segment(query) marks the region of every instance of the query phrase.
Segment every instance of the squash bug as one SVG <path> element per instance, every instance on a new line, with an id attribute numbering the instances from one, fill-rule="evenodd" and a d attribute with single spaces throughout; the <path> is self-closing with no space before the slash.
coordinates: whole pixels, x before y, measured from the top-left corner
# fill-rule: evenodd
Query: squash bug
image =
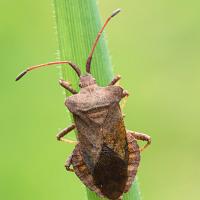
<path id="1" fill-rule="evenodd" d="M 72 88 L 70 84 L 63 80 L 59 81 L 60 85 L 73 94 L 65 100 L 65 104 L 73 116 L 74 124 L 63 130 L 57 135 L 57 140 L 76 144 L 74 151 L 65 164 L 66 170 L 74 172 L 85 185 L 91 190 L 95 192 L 101 197 L 105 197 L 112 200 L 122 199 L 123 193 L 128 191 L 135 177 L 140 161 L 140 152 L 151 143 L 151 139 L 149 135 L 126 130 L 119 102 L 125 97 L 128 96 L 128 92 L 124 90 L 121 86 L 114 85 L 120 80 L 120 76 L 116 76 L 106 87 L 99 87 L 90 72 L 92 56 L 99 39 L 104 29 L 108 23 L 114 16 L 120 12 L 119 8 L 107 19 L 97 36 L 86 63 L 86 74 L 82 74 L 78 66 L 70 61 L 61 61 L 51 62 L 34 66 L 28 68 L 15 79 L 18 80 L 32 70 L 42 67 L 60 64 L 67 64 L 74 69 L 80 80 L 79 84 L 80 88 L 79 92 Z M 78 142 L 72 141 L 64 138 L 64 136 L 74 129 L 78 132 L 77 136 Z M 142 140 L 148 142 L 140 149 L 137 143 L 137 140 Z M 70 167 L 72 164 L 73 168 Z"/>

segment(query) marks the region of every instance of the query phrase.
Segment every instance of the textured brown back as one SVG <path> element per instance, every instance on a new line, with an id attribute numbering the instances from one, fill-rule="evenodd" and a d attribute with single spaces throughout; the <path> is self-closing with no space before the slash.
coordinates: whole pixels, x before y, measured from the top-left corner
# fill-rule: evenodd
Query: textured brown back
<path id="1" fill-rule="evenodd" d="M 73 153 L 72 159 L 72 163 L 74 170 L 76 174 L 85 185 L 91 190 L 97 193 L 101 197 L 106 197 L 110 199 L 119 199 L 123 192 L 127 192 L 131 186 L 137 172 L 140 160 L 140 154 L 139 147 L 134 137 L 129 133 L 127 133 L 128 149 L 129 154 L 128 157 L 128 164 L 126 167 L 126 179 L 125 174 L 119 174 L 117 166 L 119 163 L 122 167 L 123 165 L 119 158 L 117 155 L 112 155 L 112 159 L 111 163 L 115 164 L 109 169 L 113 169 L 113 172 L 107 169 L 105 163 L 109 162 L 109 156 L 110 155 L 109 149 L 103 148 L 105 153 L 107 151 L 108 153 L 107 160 L 105 155 L 101 158 L 96 166 L 97 166 L 94 171 L 95 174 L 92 174 L 85 163 L 80 148 L 80 144 L 77 145 Z M 107 180 L 108 186 L 102 187 L 101 186 L 100 182 L 103 181 L 105 176 L 107 176 L 109 180 Z M 123 176 L 122 181 L 120 176 Z M 125 178 L 126 180 L 125 185 L 124 184 Z M 114 181 L 114 183 L 111 182 Z"/>
<path id="2" fill-rule="evenodd" d="M 67 100 L 66 104 L 70 111 L 73 113 L 74 119 L 78 133 L 79 147 L 83 162 L 87 168 L 89 174 L 92 175 L 94 185 L 100 190 L 102 194 L 110 199 L 117 199 L 123 192 L 126 186 L 128 175 L 128 146 L 125 127 L 119 103 L 122 97 L 122 88 L 118 86 L 110 86 L 103 88 L 95 85 L 85 88 L 78 94 L 71 97 Z"/>

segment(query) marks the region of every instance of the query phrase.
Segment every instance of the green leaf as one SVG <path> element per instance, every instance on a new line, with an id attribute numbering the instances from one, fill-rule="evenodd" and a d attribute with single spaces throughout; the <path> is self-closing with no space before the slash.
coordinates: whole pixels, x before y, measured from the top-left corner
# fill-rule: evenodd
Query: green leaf
<path id="1" fill-rule="evenodd" d="M 101 27 L 101 23 L 100 16 L 96 0 L 54 0 L 55 13 L 56 19 L 58 39 L 59 44 L 60 58 L 62 60 L 69 60 L 79 65 L 81 69 L 82 73 L 85 72 L 85 67 L 87 58 L 89 54 L 93 43 Z M 93 58 L 91 65 L 91 72 L 94 77 L 99 85 L 104 86 L 110 82 L 113 78 L 113 74 L 112 67 L 108 51 L 107 45 L 103 34 L 96 48 L 94 53 Z M 62 66 L 62 75 L 64 79 L 70 81 L 71 85 L 78 90 L 78 78 L 74 71 L 70 67 L 66 66 Z M 128 200 L 140 200 L 140 197 L 138 189 L 137 181 L 136 180 L 129 192 L 125 194 L 123 199 Z M 87 189 L 87 196 L 88 200 L 96 200 L 101 199 L 94 193 Z M 108 16 L 112 14 L 112 10 L 108 15 Z M 69 96 L 70 95 L 67 91 L 66 95 Z M 110 25 L 112 25 L 112 21 Z M 112 9 L 115 10 L 116 8 Z"/>

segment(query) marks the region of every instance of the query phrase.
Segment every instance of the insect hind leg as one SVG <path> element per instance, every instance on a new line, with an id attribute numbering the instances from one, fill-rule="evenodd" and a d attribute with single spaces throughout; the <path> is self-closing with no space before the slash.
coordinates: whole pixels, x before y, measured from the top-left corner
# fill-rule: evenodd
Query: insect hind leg
<path id="1" fill-rule="evenodd" d="M 72 165 L 72 160 L 73 152 L 66 161 L 65 166 L 65 167 L 67 171 L 74 172 L 74 170 L 69 167 Z"/>
<path id="2" fill-rule="evenodd" d="M 135 132 L 131 131 L 129 131 L 135 138 L 137 140 L 146 141 L 147 143 L 142 147 L 140 149 L 141 153 L 145 148 L 146 150 L 146 146 L 147 148 L 151 143 L 151 137 L 149 135 L 142 133 Z"/>

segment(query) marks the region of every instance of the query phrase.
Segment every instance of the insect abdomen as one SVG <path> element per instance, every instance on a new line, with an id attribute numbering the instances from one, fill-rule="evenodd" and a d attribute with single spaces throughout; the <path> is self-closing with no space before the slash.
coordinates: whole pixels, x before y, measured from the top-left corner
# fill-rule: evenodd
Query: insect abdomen
<path id="1" fill-rule="evenodd" d="M 118 198 L 122 195 L 127 179 L 127 162 L 119 157 L 117 153 L 116 153 L 105 144 L 104 144 L 101 152 L 100 155 L 99 159 L 94 168 L 93 175 L 94 181 L 96 186 L 97 185 L 98 186 L 102 193 L 104 195 L 110 199 L 114 200 Z"/>

